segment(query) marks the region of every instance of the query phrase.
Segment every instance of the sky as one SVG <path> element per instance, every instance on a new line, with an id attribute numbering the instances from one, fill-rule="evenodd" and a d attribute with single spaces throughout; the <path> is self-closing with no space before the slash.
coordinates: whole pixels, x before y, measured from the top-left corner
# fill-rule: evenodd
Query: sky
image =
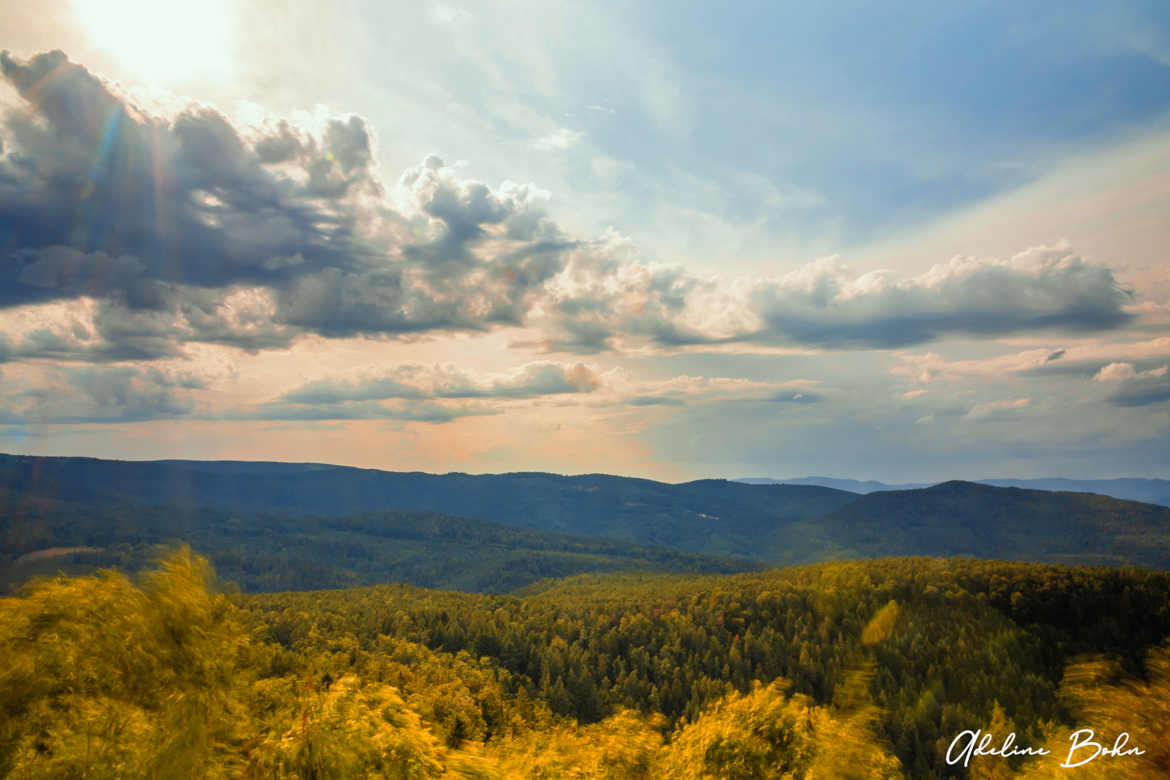
<path id="1" fill-rule="evenodd" d="M 1162 2 L 1028 4 L 997 2 L 682 3 L 502 3 L 215 0 L 178 5 L 141 0 L 0 0 L 0 451 L 43 455 L 308 461 L 427 472 L 603 472 L 664 480 L 821 475 L 898 482 L 1006 477 L 1170 477 L 1170 7 Z"/>

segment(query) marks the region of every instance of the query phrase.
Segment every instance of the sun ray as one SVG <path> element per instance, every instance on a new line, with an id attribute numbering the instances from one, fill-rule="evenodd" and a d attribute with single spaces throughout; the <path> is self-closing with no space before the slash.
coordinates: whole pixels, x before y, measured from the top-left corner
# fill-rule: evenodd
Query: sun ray
<path id="1" fill-rule="evenodd" d="M 152 0 L 73 0 L 75 17 L 92 44 L 113 56 L 137 81 L 162 85 L 177 85 L 199 80 L 231 78 L 239 45 L 238 24 L 240 14 L 236 0 L 204 0 L 199 3 L 159 3 Z"/>

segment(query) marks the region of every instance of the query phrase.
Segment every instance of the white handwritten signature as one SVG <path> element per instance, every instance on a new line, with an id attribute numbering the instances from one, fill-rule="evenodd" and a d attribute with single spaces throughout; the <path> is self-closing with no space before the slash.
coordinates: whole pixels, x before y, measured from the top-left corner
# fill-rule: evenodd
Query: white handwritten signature
<path id="1" fill-rule="evenodd" d="M 996 738 L 990 733 L 979 730 L 965 730 L 957 735 L 951 742 L 946 755 L 947 765 L 953 765 L 962 762 L 966 768 L 973 757 L 986 756 L 1012 757 L 1017 756 L 1041 756 L 1048 755 L 1052 752 L 1045 748 L 1019 747 L 1015 745 L 1016 736 L 1014 732 L 1008 734 L 1000 745 L 993 744 Z M 1135 745 L 1127 747 L 1130 736 L 1125 732 L 1120 733 L 1111 747 L 1095 741 L 1093 729 L 1083 728 L 1072 733 L 1069 738 L 1071 745 L 1065 760 L 1060 766 L 1065 769 L 1082 766 L 1100 757 L 1142 756 L 1146 751 Z"/>

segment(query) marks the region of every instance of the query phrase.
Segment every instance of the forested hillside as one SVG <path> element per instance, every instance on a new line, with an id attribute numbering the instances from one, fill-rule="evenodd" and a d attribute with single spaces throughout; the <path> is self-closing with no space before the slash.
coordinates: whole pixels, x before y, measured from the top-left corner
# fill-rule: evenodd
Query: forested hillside
<path id="1" fill-rule="evenodd" d="M 1003 488 L 957 481 L 917 490 L 878 492 L 862 496 L 844 507 L 814 519 L 790 524 L 781 530 L 772 560 L 801 563 L 810 544 L 832 552 L 832 557 L 875 557 L 895 555 L 952 555 L 1083 564 L 1139 564 L 1161 568 L 1170 567 L 1170 508 L 1114 499 L 1102 495 Z"/>
<path id="2" fill-rule="evenodd" d="M 140 463 L 85 459 L 0 456 L 0 556 L 0 579 L 20 579 L 9 565 L 20 556 L 52 548 L 97 547 L 105 556 L 79 552 L 79 568 L 87 561 L 128 565 L 136 553 L 110 546 L 189 542 L 213 557 L 223 573 L 250 590 L 338 587 L 392 581 L 475 590 L 504 591 L 537 578 L 619 569 L 723 572 L 752 567 L 743 558 L 775 566 L 896 555 L 969 556 L 992 559 L 1087 564 L 1170 566 L 1170 508 L 1090 494 L 1007 488 L 952 481 L 924 489 L 856 494 L 813 486 L 753 485 L 714 479 L 673 485 L 608 475 L 562 476 L 538 473 L 489 475 L 399 473 L 310 464 L 163 461 Z M 499 578 L 489 571 L 494 564 L 521 573 Z M 441 523 L 411 524 L 439 514 L 449 516 Z M 601 537 L 591 543 L 564 536 Z M 43 560 L 35 571 L 53 571 Z"/>
<path id="3" fill-rule="evenodd" d="M 15 500 L 0 493 L 0 588 L 10 588 L 36 575 L 92 572 L 105 566 L 133 572 L 153 565 L 165 552 L 187 542 L 206 553 L 222 576 L 247 592 L 331 588 L 394 582 L 471 591 L 507 592 L 542 578 L 606 571 L 734 572 L 761 568 L 758 562 L 698 555 L 661 547 L 646 547 L 619 540 L 563 535 L 426 512 L 385 511 L 343 516 L 282 515 L 240 512 L 211 508 L 145 506 L 140 504 L 92 504 L 41 498 Z"/>
<path id="4" fill-rule="evenodd" d="M 997 708 L 1022 738 L 1040 740 L 1047 725 L 1067 717 L 1056 695 L 1066 662 L 1083 654 L 1107 653 L 1138 674 L 1147 649 L 1170 635 L 1170 573 L 1073 568 L 962 560 L 898 559 L 817 566 L 730 577 L 587 577 L 528 589 L 524 597 L 474 597 L 401 588 L 253 597 L 244 602 L 254 614 L 258 609 L 274 640 L 295 648 L 315 626 L 326 635 L 341 632 L 368 648 L 383 635 L 403 637 L 438 650 L 490 657 L 526 683 L 526 692 L 547 702 L 554 712 L 590 722 L 625 708 L 664 715 L 671 726 L 696 719 L 714 701 L 733 691 L 749 692 L 753 681 L 789 680 L 795 690 L 822 704 L 855 701 L 860 694 L 848 683 L 862 675 L 866 699 L 884 711 L 877 730 L 916 778 L 946 773 L 938 747 L 942 737 L 990 723 Z"/>
<path id="5" fill-rule="evenodd" d="M 644 545 L 661 545 L 699 554 L 756 557 L 760 536 L 793 519 L 810 517 L 835 509 L 856 498 L 855 494 L 823 488 L 786 486 L 761 487 L 720 480 L 704 480 L 676 485 L 640 479 L 603 475 L 564 476 L 541 473 L 487 475 L 402 473 L 319 465 L 176 462 L 125 462 L 78 458 L 39 458 L 0 455 L 0 488 L 7 487 L 13 497 L 40 496 L 92 505 L 136 503 L 151 506 L 215 508 L 240 513 L 335 516 L 392 509 L 452 514 L 505 525 L 561 533 L 622 539 Z"/>
<path id="6" fill-rule="evenodd" d="M 978 483 L 1000 487 L 1015 487 L 1032 490 L 1084 493 L 1093 493 L 1118 499 L 1170 506 L 1170 480 L 1144 478 L 1087 479 L 1047 478 L 1023 479 L 996 478 L 973 480 Z M 936 483 L 922 483 L 888 484 L 872 480 L 865 481 L 817 476 L 790 479 L 752 478 L 736 480 L 748 484 L 817 485 L 862 494 L 879 491 L 908 490 L 928 487 Z"/>
<path id="7" fill-rule="evenodd" d="M 1157 777 L 1170 757 L 1164 702 L 1170 695 L 1170 573 L 929 559 L 842 563 L 722 577 L 666 575 L 587 576 L 533 585 L 523 595 L 489 596 L 395 586 L 250 596 L 220 596 L 204 561 L 182 551 L 136 585 L 117 574 L 42 582 L 0 605 L 0 771 L 12 777 L 165 775 L 175 767 L 202 776 L 293 777 L 606 777 L 613 778 L 1004 777 L 1015 771 L 1051 777 L 1072 726 L 1088 723 L 1108 734 L 1127 730 L 1147 752 L 1110 763 L 1118 777 Z M 1041 759 L 976 757 L 969 768 L 945 762 L 946 746 L 964 728 L 1018 733 L 1020 745 L 1053 745 L 1054 755 Z"/>

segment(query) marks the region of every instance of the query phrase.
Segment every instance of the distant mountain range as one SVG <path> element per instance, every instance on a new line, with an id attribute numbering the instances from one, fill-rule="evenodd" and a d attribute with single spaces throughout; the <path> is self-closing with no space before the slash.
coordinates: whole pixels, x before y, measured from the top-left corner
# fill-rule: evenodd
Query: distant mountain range
<path id="1" fill-rule="evenodd" d="M 391 510 L 413 510 L 461 516 L 508 526 L 583 536 L 598 536 L 716 556 L 757 556 L 759 539 L 784 523 L 829 512 L 857 498 L 856 494 L 815 486 L 755 486 L 722 480 L 703 480 L 675 485 L 648 480 L 596 474 L 569 477 L 545 473 L 517 473 L 489 475 L 407 473 L 311 464 L 174 461 L 132 462 L 79 458 L 46 458 L 0 455 L 0 489 L 76 503 L 218 508 L 244 513 L 333 516 Z"/>
<path id="2" fill-rule="evenodd" d="M 1037 490 L 1094 493 L 1124 500 L 1145 502 L 1170 507 L 1170 480 L 1139 478 L 1125 478 L 1101 480 L 1083 480 L 1059 478 L 1037 479 L 980 479 L 976 483 L 1001 487 L 1014 487 Z M 909 490 L 927 487 L 938 483 L 915 483 L 889 484 L 871 480 L 863 481 L 816 476 L 789 479 L 751 478 L 736 480 L 745 484 L 768 485 L 782 484 L 827 487 L 862 494 L 880 491 Z"/>
<path id="3" fill-rule="evenodd" d="M 224 576 L 254 590 L 304 589 L 392 581 L 469 590 L 505 591 L 540 578 L 603 570 L 717 572 L 846 558 L 924 555 L 1170 568 L 1170 508 L 1084 492 L 1058 492 L 953 481 L 930 487 L 857 493 L 829 486 L 706 480 L 675 484 L 606 475 L 563 476 L 538 472 L 490 475 L 403 473 L 318 464 L 172 461 L 136 462 L 0 455 L 0 584 L 15 582 L 32 573 L 98 565 L 141 566 L 155 546 L 188 542 L 211 558 Z"/>

